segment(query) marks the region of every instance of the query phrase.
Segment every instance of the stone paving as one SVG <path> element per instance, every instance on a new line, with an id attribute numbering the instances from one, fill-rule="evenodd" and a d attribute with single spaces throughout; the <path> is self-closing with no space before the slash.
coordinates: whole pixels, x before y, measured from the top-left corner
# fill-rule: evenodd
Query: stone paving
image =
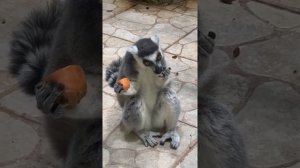
<path id="1" fill-rule="evenodd" d="M 300 168 L 300 162 L 300 49 L 300 0 L 245 0 L 233 1 L 232 4 L 224 4 L 217 0 L 200 0 L 200 16 L 202 20 L 203 29 L 207 32 L 211 30 L 217 34 L 216 49 L 213 54 L 213 67 L 221 73 L 217 75 L 217 83 L 211 93 L 215 97 L 229 108 L 235 114 L 237 124 L 244 138 L 247 149 L 250 168 Z"/>
<path id="2" fill-rule="evenodd" d="M 131 1 L 120 1 L 104 0 L 103 21 L 103 68 L 107 67 L 113 60 L 124 56 L 126 49 L 140 38 L 147 37 L 156 34 L 160 37 L 161 46 L 165 52 L 165 56 L 173 73 L 176 77 L 174 84 L 174 88 L 178 94 L 182 104 L 182 112 L 179 119 L 178 128 L 181 138 L 181 146 L 176 150 L 171 150 L 168 142 L 163 146 L 158 145 L 154 148 L 146 148 L 142 142 L 133 134 L 126 135 L 121 129 L 120 120 L 121 122 L 122 113 L 115 96 L 113 89 L 108 86 L 106 82 L 103 83 L 103 98 L 104 102 L 103 121 L 103 139 L 104 167 L 143 167 L 147 168 L 186 167 L 192 168 L 197 167 L 197 65 L 197 1 L 193 0 L 183 1 L 176 1 L 170 5 L 157 6 Z"/>

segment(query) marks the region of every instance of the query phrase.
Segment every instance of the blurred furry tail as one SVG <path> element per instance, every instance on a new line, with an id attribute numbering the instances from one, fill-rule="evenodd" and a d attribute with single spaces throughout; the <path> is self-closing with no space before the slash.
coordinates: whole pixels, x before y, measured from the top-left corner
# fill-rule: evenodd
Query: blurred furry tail
<path id="1" fill-rule="evenodd" d="M 42 9 L 32 11 L 28 18 L 21 23 L 21 28 L 13 33 L 12 40 L 10 44 L 9 63 L 9 71 L 13 76 L 17 78 L 20 86 L 25 93 L 33 95 L 34 93 L 34 86 L 40 81 L 42 77 L 49 58 L 49 52 L 53 39 L 54 34 L 62 14 L 62 2 L 54 0 L 51 4 L 46 7 Z"/>
<path id="2" fill-rule="evenodd" d="M 95 119 L 94 121 L 90 121 L 90 120 L 85 123 L 82 123 L 81 126 L 74 135 L 71 142 L 69 147 L 68 154 L 64 168 L 98 168 L 102 167 L 102 161 L 101 156 L 102 152 L 102 128 L 99 127 L 102 125 L 102 120 Z"/>
<path id="3" fill-rule="evenodd" d="M 107 67 L 106 72 L 106 76 L 105 80 L 108 82 L 109 86 L 113 87 L 115 84 L 118 77 L 119 72 L 119 68 L 120 68 L 122 62 L 122 58 L 118 58 L 120 59 L 114 61 Z"/>

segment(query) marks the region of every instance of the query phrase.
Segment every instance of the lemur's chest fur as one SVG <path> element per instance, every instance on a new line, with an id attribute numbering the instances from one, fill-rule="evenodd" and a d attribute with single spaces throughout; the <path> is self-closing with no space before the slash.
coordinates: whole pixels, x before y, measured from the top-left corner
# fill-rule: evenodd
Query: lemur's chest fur
<path id="1" fill-rule="evenodd" d="M 157 77 L 153 72 L 152 70 L 147 68 L 148 69 L 141 69 L 139 72 L 138 78 L 137 81 L 140 86 L 138 87 L 140 88 L 139 91 L 138 91 L 147 109 L 147 111 L 152 112 L 155 106 L 157 99 L 158 94 L 161 89 L 161 86 L 156 85 Z"/>

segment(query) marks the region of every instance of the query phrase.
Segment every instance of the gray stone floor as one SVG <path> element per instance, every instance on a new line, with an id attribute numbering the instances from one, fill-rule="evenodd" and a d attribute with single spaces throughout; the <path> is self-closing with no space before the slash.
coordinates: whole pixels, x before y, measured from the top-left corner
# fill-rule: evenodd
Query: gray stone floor
<path id="1" fill-rule="evenodd" d="M 139 39 L 156 34 L 160 37 L 160 42 L 165 54 L 166 61 L 172 69 L 173 74 L 177 74 L 174 87 L 182 103 L 182 111 L 179 119 L 178 128 L 181 139 L 180 147 L 176 150 L 171 150 L 168 142 L 163 146 L 158 145 L 154 148 L 146 148 L 142 142 L 134 134 L 127 135 L 121 131 L 120 123 L 122 115 L 121 111 L 112 88 L 111 89 L 105 81 L 103 84 L 103 139 L 104 167 L 108 168 L 115 167 L 134 167 L 157 168 L 175 167 L 182 168 L 186 167 L 191 168 L 197 167 L 197 0 L 191 0 L 184 1 L 180 0 L 175 1 L 172 5 L 151 5 L 139 2 L 120 0 L 104 0 L 103 21 L 103 67 L 107 67 L 111 62 L 119 57 L 123 57 L 127 48 Z"/>
<path id="2" fill-rule="evenodd" d="M 250 168 L 300 168 L 300 160 L 300 30 L 300 0 L 243 0 L 235 1 L 231 4 L 227 4 L 221 3 L 217 0 L 200 0 L 200 15 L 202 19 L 202 24 L 205 31 L 213 30 L 217 35 L 217 46 L 213 56 L 213 64 L 221 73 L 218 79 L 218 83 L 213 94 L 217 99 L 228 107 L 235 114 L 237 124 L 243 135 L 248 152 Z M 237 46 L 241 54 L 233 54 L 233 50 L 238 51 Z"/>
<path id="3" fill-rule="evenodd" d="M 244 137 L 248 152 L 251 168 L 300 168 L 300 0 L 247 0 L 233 1 L 231 5 L 224 4 L 216 0 L 200 0 L 199 8 L 205 31 L 213 30 L 217 35 L 217 46 L 213 56 L 213 66 L 222 72 L 218 79 L 218 83 L 214 90 L 214 96 L 235 113 L 237 124 Z M 104 0 L 104 32 L 103 36 L 104 46 L 104 67 L 113 59 L 106 56 L 112 55 L 116 58 L 124 53 L 124 47 L 131 45 L 137 38 L 157 32 L 162 32 L 162 27 L 169 28 L 174 31 L 166 32 L 164 46 L 169 61 L 179 74 L 175 87 L 186 105 L 178 126 L 183 136 L 183 146 L 176 152 L 169 149 L 167 145 L 153 149 L 146 148 L 134 138 L 126 138 L 119 130 L 120 113 L 111 90 L 104 81 L 105 110 L 104 121 L 104 131 L 104 164 L 108 167 L 128 167 L 149 165 L 149 167 L 196 167 L 197 144 L 196 135 L 197 122 L 195 118 L 197 115 L 196 102 L 184 98 L 192 96 L 196 86 L 195 82 L 196 66 L 197 57 L 192 54 L 195 49 L 195 19 L 196 15 L 195 1 L 178 1 L 174 4 L 162 7 L 149 6 L 132 1 L 120 0 Z M 31 9 L 45 4 L 46 0 L 39 1 L 29 0 L 0 0 L 0 7 L 0 152 L 0 167 L 7 168 L 57 168 L 61 165 L 61 161 L 55 157 L 44 129 L 43 115 L 35 108 L 35 100 L 24 95 L 17 86 L 16 81 L 9 76 L 7 70 L 7 61 L 8 43 L 12 30 L 16 29 L 19 23 Z M 133 16 L 141 16 L 149 19 L 131 20 Z M 239 47 L 240 55 L 233 54 L 233 50 Z"/>

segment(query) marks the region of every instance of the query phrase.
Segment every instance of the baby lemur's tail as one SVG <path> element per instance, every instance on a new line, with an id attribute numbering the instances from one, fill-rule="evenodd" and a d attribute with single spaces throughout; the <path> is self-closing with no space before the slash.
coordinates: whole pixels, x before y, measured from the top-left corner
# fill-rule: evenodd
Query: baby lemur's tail
<path id="1" fill-rule="evenodd" d="M 120 67 L 122 62 L 122 58 L 118 58 L 120 59 L 115 60 L 107 67 L 106 72 L 106 76 L 105 80 L 108 82 L 109 86 L 113 87 L 116 82 L 117 78 L 118 78 L 119 70 Z"/>
<path id="2" fill-rule="evenodd" d="M 54 0 L 51 4 L 48 4 L 46 8 L 33 11 L 26 20 L 22 22 L 20 30 L 14 32 L 10 46 L 10 51 L 9 55 L 10 57 L 9 70 L 12 75 L 17 78 L 20 86 L 24 92 L 33 95 L 34 93 L 34 87 L 42 78 L 47 61 L 49 57 L 49 51 L 51 47 L 52 39 L 54 35 L 56 29 L 59 22 L 60 17 L 62 13 L 62 2 Z"/>

